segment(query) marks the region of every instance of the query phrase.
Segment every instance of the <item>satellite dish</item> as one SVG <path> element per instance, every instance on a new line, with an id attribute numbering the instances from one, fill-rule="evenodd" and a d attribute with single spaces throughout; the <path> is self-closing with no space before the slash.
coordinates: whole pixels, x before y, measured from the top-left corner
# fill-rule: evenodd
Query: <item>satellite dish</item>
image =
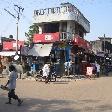
<path id="1" fill-rule="evenodd" d="M 16 60 L 18 60 L 19 56 L 17 55 L 15 55 L 14 58 Z"/>

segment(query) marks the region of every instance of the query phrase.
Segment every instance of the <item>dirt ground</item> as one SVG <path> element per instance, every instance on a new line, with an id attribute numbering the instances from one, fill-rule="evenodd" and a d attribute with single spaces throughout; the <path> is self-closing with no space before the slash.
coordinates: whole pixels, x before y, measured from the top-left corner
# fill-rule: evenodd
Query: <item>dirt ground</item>
<path id="1" fill-rule="evenodd" d="M 24 102 L 23 102 L 22 106 L 18 107 L 17 104 L 17 103 L 14 99 L 11 105 L 4 104 L 7 102 L 7 92 L 0 89 L 0 112 L 112 112 L 112 77 L 99 77 L 101 78 L 97 78 L 94 80 L 85 79 L 81 80 L 76 80 L 78 81 L 67 79 L 58 79 L 58 81 L 56 82 L 51 82 L 47 84 L 43 83 L 45 82 L 40 82 L 32 80 L 17 80 L 17 84 L 16 93 L 22 98 Z M 0 78 L 0 84 L 5 84 L 6 80 L 7 79 Z"/>

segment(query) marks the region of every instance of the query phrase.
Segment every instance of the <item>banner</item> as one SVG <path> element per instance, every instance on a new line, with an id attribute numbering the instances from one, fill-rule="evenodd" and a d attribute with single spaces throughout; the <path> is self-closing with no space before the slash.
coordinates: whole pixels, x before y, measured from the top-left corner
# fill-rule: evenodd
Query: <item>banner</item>
<path id="1" fill-rule="evenodd" d="M 90 50 L 92 49 L 92 47 L 90 43 L 86 40 L 82 38 L 78 35 L 76 35 L 73 40 L 74 45 L 78 45 L 78 46 L 83 48 L 87 50 L 87 49 Z"/>
<path id="2" fill-rule="evenodd" d="M 48 33 L 38 34 L 34 34 L 33 41 L 34 43 L 45 42 L 45 43 L 48 42 L 46 43 L 53 42 L 59 41 L 60 36 L 59 38 L 59 32 L 56 33 Z"/>
<path id="3" fill-rule="evenodd" d="M 17 47 L 16 41 L 6 42 L 5 40 L 3 43 L 3 50 L 7 51 L 12 50 L 16 50 L 16 45 Z M 18 41 L 18 50 L 20 50 L 20 46 L 24 46 L 24 41 Z"/>

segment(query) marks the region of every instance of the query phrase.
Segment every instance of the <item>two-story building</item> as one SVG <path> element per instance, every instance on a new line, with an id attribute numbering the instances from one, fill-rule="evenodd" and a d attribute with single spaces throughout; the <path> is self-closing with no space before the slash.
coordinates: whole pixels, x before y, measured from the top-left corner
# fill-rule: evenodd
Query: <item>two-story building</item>
<path id="1" fill-rule="evenodd" d="M 53 50 L 54 49 L 59 51 L 57 52 L 56 53 L 55 51 L 57 58 L 60 51 L 64 56 L 62 57 L 65 57 L 65 61 L 67 61 L 70 57 L 70 55 L 71 51 L 75 52 L 79 52 L 77 51 L 77 47 L 82 48 L 86 50 L 90 50 L 91 48 L 89 42 L 84 39 L 85 34 L 90 32 L 90 23 L 79 10 L 79 9 L 74 6 L 73 4 L 69 3 L 61 3 L 60 6 L 49 8 L 38 9 L 34 10 L 33 23 L 37 24 L 39 27 L 39 34 L 35 34 L 33 40 L 34 44 L 34 48 L 39 49 L 37 50 L 36 51 L 38 56 L 47 56 L 51 53 L 50 52 L 49 50 L 52 48 L 52 52 Z M 28 54 L 33 55 L 35 54 L 30 52 L 30 53 Z M 52 46 L 48 44 L 52 44 L 53 48 Z M 42 52 L 37 52 L 40 51 Z M 47 52 L 44 52 L 45 51 Z"/>

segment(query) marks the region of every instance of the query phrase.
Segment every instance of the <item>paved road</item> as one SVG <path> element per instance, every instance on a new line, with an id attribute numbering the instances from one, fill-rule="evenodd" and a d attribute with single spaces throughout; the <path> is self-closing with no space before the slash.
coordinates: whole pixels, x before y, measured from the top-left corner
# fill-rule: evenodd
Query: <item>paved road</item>
<path id="1" fill-rule="evenodd" d="M 6 91 L 2 91 L 0 94 L 0 112 L 112 112 L 112 77 L 102 77 L 95 80 L 91 80 L 87 79 L 83 80 L 79 80 L 75 81 L 76 80 L 61 79 L 57 82 L 53 82 L 48 84 L 46 84 L 43 82 L 38 82 L 30 80 L 17 80 L 17 87 L 16 92 L 24 101 L 23 105 L 20 107 L 17 106 L 17 102 L 13 100 L 13 104 L 9 105 L 4 104 L 7 100 L 7 93 Z M 0 79 L 2 83 L 5 83 L 6 80 L 4 79 Z"/>

